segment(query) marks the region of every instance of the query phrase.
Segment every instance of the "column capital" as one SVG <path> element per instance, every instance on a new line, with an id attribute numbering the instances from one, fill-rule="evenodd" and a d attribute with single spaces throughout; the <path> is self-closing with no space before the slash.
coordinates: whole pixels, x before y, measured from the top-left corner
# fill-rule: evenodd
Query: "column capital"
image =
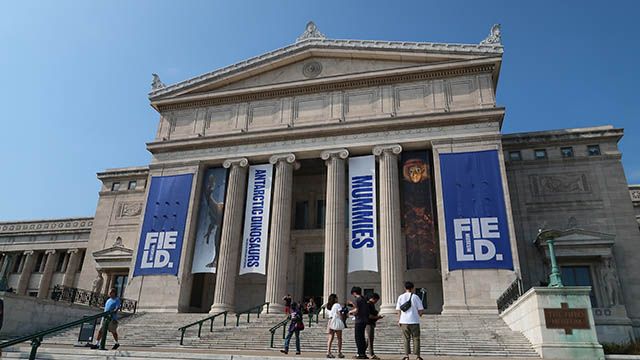
<path id="1" fill-rule="evenodd" d="M 23 252 L 23 255 L 29 256 L 34 254 L 34 250 L 27 250 Z"/>
<path id="2" fill-rule="evenodd" d="M 381 156 L 384 153 L 390 153 L 396 155 L 400 154 L 403 150 L 400 144 L 387 144 L 385 145 L 378 145 L 374 147 L 372 151 L 373 155 L 377 156 Z"/>
<path id="3" fill-rule="evenodd" d="M 232 166 L 247 167 L 248 165 L 248 159 L 243 157 L 244 158 L 236 158 L 228 159 L 223 162 L 223 167 L 225 168 L 229 168 Z"/>
<path id="4" fill-rule="evenodd" d="M 294 163 L 296 158 L 294 153 L 286 153 L 284 154 L 276 154 L 271 156 L 268 162 L 272 164 L 276 164 L 280 161 L 285 161 L 290 164 Z"/>
<path id="5" fill-rule="evenodd" d="M 71 249 L 67 250 L 67 253 L 72 254 L 78 253 L 79 251 L 79 249 L 77 248 L 73 248 L 75 249 Z"/>
<path id="6" fill-rule="evenodd" d="M 321 152 L 321 159 L 327 161 L 325 160 L 329 160 L 332 157 L 334 157 L 342 159 L 346 159 L 349 155 L 349 151 L 346 149 L 332 149 L 328 150 L 325 150 Z"/>
<path id="7" fill-rule="evenodd" d="M 45 250 L 45 253 L 46 255 L 55 254 L 56 250 L 54 249 L 47 249 L 49 250 Z"/>

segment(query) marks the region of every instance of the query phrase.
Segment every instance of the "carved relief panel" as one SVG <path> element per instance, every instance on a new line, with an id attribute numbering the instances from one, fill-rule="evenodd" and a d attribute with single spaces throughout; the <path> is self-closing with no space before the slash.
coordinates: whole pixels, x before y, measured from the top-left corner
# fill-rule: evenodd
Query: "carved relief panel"
<path id="1" fill-rule="evenodd" d="M 206 112 L 203 132 L 205 135 L 229 132 L 239 127 L 238 120 L 238 104 L 234 104 L 228 105 L 208 108 Z"/>
<path id="2" fill-rule="evenodd" d="M 541 175 L 529 175 L 532 193 L 537 196 L 564 194 L 581 194 L 590 192 L 590 186 L 585 173 L 565 173 L 563 174 Z"/>

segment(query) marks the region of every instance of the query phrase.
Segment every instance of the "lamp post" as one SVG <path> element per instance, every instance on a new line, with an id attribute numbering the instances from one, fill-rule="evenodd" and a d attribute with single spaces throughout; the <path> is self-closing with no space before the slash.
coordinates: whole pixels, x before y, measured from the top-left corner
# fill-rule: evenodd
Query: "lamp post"
<path id="1" fill-rule="evenodd" d="M 542 241 L 545 240 L 548 246 L 549 252 L 549 256 L 551 264 L 551 272 L 549 278 L 549 282 L 548 287 L 553 288 L 559 288 L 563 287 L 560 270 L 559 269 L 555 253 L 554 244 L 555 239 L 561 232 L 557 230 L 540 230 L 536 240 Z"/>

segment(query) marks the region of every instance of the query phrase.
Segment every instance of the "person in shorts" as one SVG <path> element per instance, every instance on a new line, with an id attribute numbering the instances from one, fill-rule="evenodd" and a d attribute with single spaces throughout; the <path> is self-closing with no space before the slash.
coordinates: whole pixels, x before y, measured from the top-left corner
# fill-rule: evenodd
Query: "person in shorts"
<path id="1" fill-rule="evenodd" d="M 409 360 L 409 354 L 411 354 L 410 341 L 413 340 L 413 352 L 416 356 L 416 360 L 422 360 L 420 353 L 420 318 L 423 314 L 424 310 L 421 299 L 413 293 L 414 289 L 414 284 L 408 280 L 405 284 L 405 293 L 399 296 L 397 302 L 396 309 L 398 313 L 398 326 L 402 329 L 402 333 L 404 341 L 404 351 L 405 355 L 402 360 Z M 409 307 L 404 309 L 406 303 Z"/>
<path id="2" fill-rule="evenodd" d="M 117 295 L 117 290 L 114 288 L 112 288 L 109 293 L 109 297 L 105 303 L 104 311 L 114 311 L 111 316 L 111 320 L 108 325 L 107 330 L 112 333 L 115 343 L 112 348 L 113 351 L 119 348 L 118 336 L 117 331 L 118 323 L 117 310 L 119 310 L 121 306 L 121 302 Z M 105 329 L 104 328 L 106 325 L 106 319 L 103 319 L 101 323 L 100 329 L 96 337 L 95 344 L 90 348 L 94 349 L 98 349 L 102 335 Z"/>

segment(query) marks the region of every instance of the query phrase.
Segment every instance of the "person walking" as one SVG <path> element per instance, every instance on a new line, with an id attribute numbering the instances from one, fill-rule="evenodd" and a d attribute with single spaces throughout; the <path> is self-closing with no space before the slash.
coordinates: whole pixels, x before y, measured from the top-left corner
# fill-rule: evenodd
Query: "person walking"
<path id="1" fill-rule="evenodd" d="M 291 303 L 291 315 L 290 313 L 291 320 L 288 331 L 287 335 L 284 342 L 284 349 L 279 351 L 284 354 L 288 354 L 289 350 L 290 341 L 293 335 L 295 335 L 296 356 L 301 354 L 300 343 L 300 339 L 299 335 L 300 331 L 304 329 L 304 323 L 302 315 L 302 308 L 295 303 Z"/>
<path id="2" fill-rule="evenodd" d="M 329 311 L 329 319 L 327 325 L 328 330 L 327 351 L 326 358 L 335 358 L 332 352 L 332 344 L 335 336 L 337 338 L 338 348 L 338 358 L 344 358 L 342 351 L 342 331 L 345 327 L 341 312 L 342 308 L 338 301 L 336 294 L 330 294 L 326 307 Z"/>
<path id="3" fill-rule="evenodd" d="M 117 334 L 118 320 L 117 312 L 121 307 L 121 300 L 117 296 L 117 292 L 116 288 L 112 288 L 109 292 L 109 297 L 105 303 L 104 310 L 105 312 L 110 311 L 114 311 L 111 315 L 111 320 L 107 326 L 106 319 L 103 318 L 101 324 L 100 329 L 96 337 L 95 344 L 91 346 L 91 349 L 98 349 L 103 333 L 107 330 L 112 333 L 115 343 L 112 348 L 112 350 L 118 349 L 120 345 L 118 341 L 118 332 Z"/>
<path id="4" fill-rule="evenodd" d="M 405 293 L 399 296 L 397 302 L 396 309 L 398 313 L 398 326 L 402 329 L 402 333 L 404 338 L 404 351 L 405 355 L 402 360 L 409 360 L 409 354 L 411 354 L 410 344 L 410 340 L 413 339 L 413 353 L 417 356 L 415 360 L 423 360 L 420 355 L 420 318 L 423 314 L 424 309 L 421 300 L 417 295 L 413 294 L 414 288 L 414 284 L 408 280 L 405 284 Z"/>
<path id="5" fill-rule="evenodd" d="M 355 340 L 357 349 L 357 354 L 356 359 L 369 359 L 366 355 L 366 348 L 367 346 L 365 338 L 365 329 L 369 319 L 369 307 L 362 295 L 362 289 L 356 286 L 351 289 L 351 294 L 355 299 L 354 308 L 349 313 L 350 315 L 355 316 L 354 327 Z"/>
<path id="6" fill-rule="evenodd" d="M 375 327 L 378 320 L 384 318 L 379 313 L 375 305 L 380 299 L 379 294 L 373 293 L 370 297 L 367 303 L 369 310 L 369 317 L 368 322 L 365 329 L 367 346 L 369 353 L 371 359 L 379 359 L 374 352 L 374 347 Z"/>
<path id="7" fill-rule="evenodd" d="M 285 304 L 284 310 L 285 314 L 289 315 L 291 314 L 292 298 L 290 294 L 287 294 L 284 298 L 283 296 L 283 300 Z"/>

